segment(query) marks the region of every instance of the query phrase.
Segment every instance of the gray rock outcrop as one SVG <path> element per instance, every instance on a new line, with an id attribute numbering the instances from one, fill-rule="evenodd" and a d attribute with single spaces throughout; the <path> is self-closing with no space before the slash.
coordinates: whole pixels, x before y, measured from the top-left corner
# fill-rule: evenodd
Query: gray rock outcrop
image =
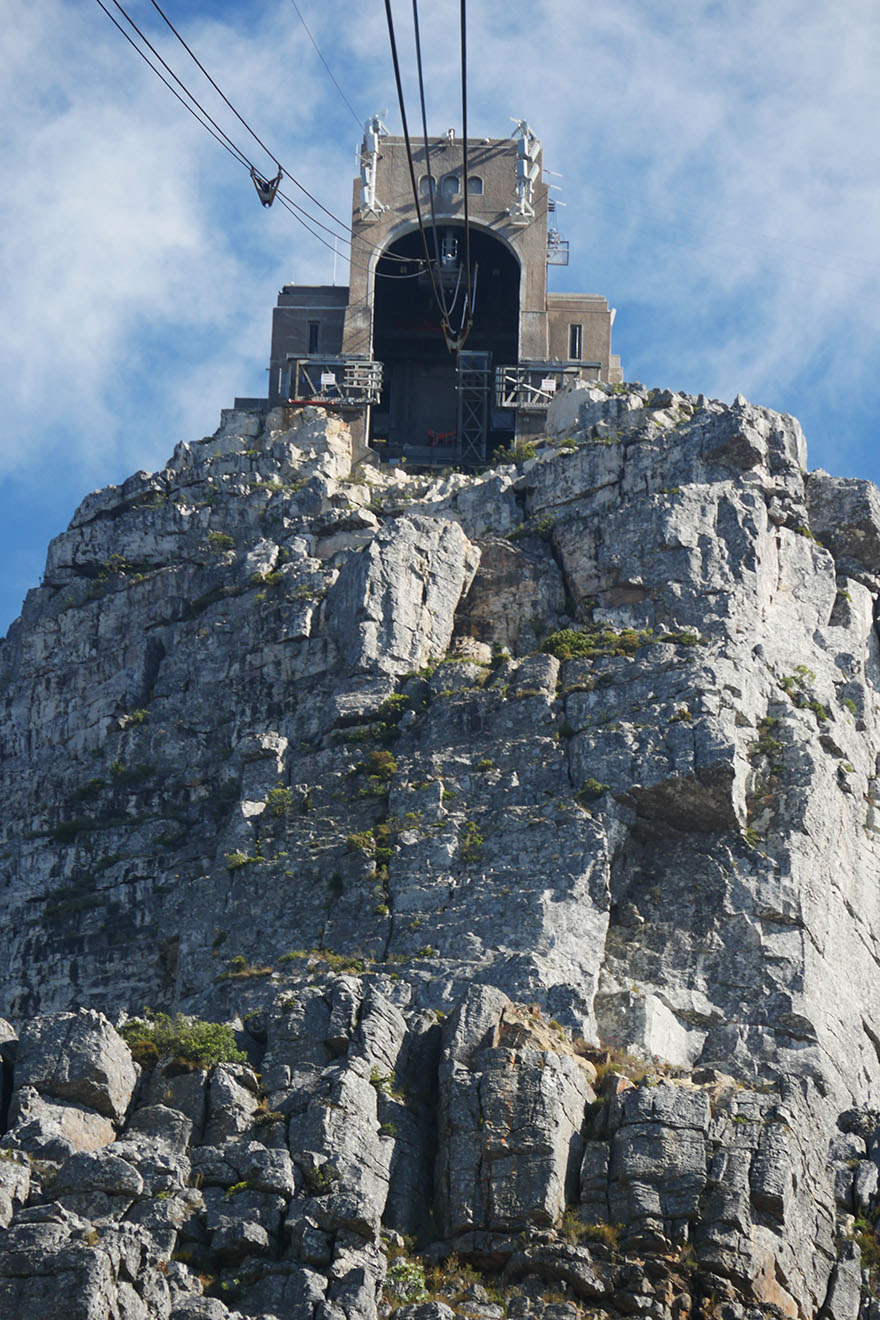
<path id="1" fill-rule="evenodd" d="M 4 956 L 0 965 L 0 1314 L 18 1318 L 386 1320 L 573 1320 L 590 1315 L 727 1320 L 878 1320 L 880 1288 L 880 855 L 878 847 L 880 496 L 870 484 L 810 473 L 796 421 L 747 404 L 583 383 L 552 404 L 546 441 L 481 474 L 415 473 L 352 461 L 346 427 L 312 409 L 226 414 L 215 437 L 177 448 L 167 467 L 89 496 L 49 552 L 45 579 L 0 647 Z"/>

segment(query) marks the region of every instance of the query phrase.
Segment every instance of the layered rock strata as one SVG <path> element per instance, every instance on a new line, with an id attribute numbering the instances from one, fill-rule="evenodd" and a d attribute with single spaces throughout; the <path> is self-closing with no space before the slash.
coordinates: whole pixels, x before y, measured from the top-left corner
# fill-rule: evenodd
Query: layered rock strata
<path id="1" fill-rule="evenodd" d="M 0 1178 L 0 1314 L 104 1317 L 264 1316 L 364 1320 L 395 1309 L 403 1320 L 636 1314 L 874 1318 L 873 1233 L 880 1155 L 880 1001 L 875 993 L 880 925 L 876 801 L 880 497 L 871 485 L 810 472 L 798 423 L 763 409 L 641 389 L 581 386 L 553 404 L 547 440 L 478 475 L 407 473 L 370 460 L 353 470 L 346 428 L 312 410 L 226 415 L 215 437 L 177 448 L 167 468 L 90 495 L 50 549 L 44 581 L 0 648 L 3 899 L 7 933 L 0 975 L 4 1109 Z M 242 1058 L 214 1064 L 132 1055 L 115 1028 L 145 1006 L 234 1024 Z"/>

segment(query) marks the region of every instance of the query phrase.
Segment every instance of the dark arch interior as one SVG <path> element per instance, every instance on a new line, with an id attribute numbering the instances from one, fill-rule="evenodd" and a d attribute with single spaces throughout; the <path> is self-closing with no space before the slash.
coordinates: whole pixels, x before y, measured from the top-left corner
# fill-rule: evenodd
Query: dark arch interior
<path id="1" fill-rule="evenodd" d="M 395 241 L 378 262 L 374 299 L 374 358 L 383 364 L 384 387 L 381 401 L 371 412 L 371 439 L 384 441 L 388 457 L 405 455 L 415 462 L 438 463 L 468 461 L 459 438 L 460 409 L 457 390 L 456 355 L 446 348 L 429 274 L 403 259 L 425 260 L 421 234 L 417 230 Z M 488 354 L 487 367 L 517 363 L 520 267 L 515 257 L 495 236 L 471 229 L 470 246 L 472 277 L 475 283 L 474 321 L 464 351 Z M 465 286 L 463 225 L 444 220 L 439 227 L 441 249 L 447 253 L 443 277 L 448 305 L 459 285 L 451 322 L 457 330 L 461 320 Z M 487 400 L 484 453 L 509 442 L 514 416 L 495 410 L 491 388 Z M 428 230 L 429 252 L 434 255 L 433 234 Z M 392 279 L 386 275 L 410 277 Z"/>

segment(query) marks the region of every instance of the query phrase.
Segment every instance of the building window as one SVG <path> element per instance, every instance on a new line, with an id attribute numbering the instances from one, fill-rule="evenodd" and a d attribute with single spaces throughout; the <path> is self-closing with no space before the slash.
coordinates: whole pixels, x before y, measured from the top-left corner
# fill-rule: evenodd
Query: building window
<path id="1" fill-rule="evenodd" d="M 571 324 L 569 327 L 569 360 L 580 360 L 582 357 L 582 324 Z"/>
<path id="2" fill-rule="evenodd" d="M 314 354 L 318 352 L 319 326 L 319 322 L 308 322 L 308 354 Z"/>
<path id="3" fill-rule="evenodd" d="M 455 197 L 459 193 L 460 187 L 460 181 L 458 175 L 451 174 L 444 177 L 440 183 L 440 193 L 442 197 L 449 198 Z"/>
<path id="4" fill-rule="evenodd" d="M 422 196 L 428 197 L 431 192 L 436 190 L 436 182 L 432 176 L 424 175 L 420 178 L 419 185 L 419 191 Z"/>
<path id="5" fill-rule="evenodd" d="M 473 175 L 469 175 L 467 182 L 467 191 L 469 195 L 483 195 L 483 181 L 481 177 Z"/>

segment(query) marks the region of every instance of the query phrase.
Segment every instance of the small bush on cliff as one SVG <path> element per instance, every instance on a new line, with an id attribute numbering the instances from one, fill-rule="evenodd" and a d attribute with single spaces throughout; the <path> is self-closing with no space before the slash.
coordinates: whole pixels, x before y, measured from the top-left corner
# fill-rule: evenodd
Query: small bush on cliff
<path id="1" fill-rule="evenodd" d="M 484 838 L 476 822 L 469 820 L 464 823 L 459 840 L 458 854 L 461 860 L 468 862 L 475 862 L 481 860 L 484 842 Z"/>
<path id="2" fill-rule="evenodd" d="M 419 1261 L 410 1260 L 404 1256 L 400 1256 L 389 1263 L 384 1290 L 386 1300 L 393 1304 L 417 1303 L 428 1299 L 428 1291 L 426 1286 L 424 1265 Z"/>
<path id="3" fill-rule="evenodd" d="M 861 1263 L 863 1270 L 870 1271 L 872 1284 L 875 1282 L 875 1277 L 880 1268 L 880 1243 L 874 1230 L 865 1218 L 855 1218 L 850 1236 L 853 1241 L 859 1246 L 861 1254 Z"/>
<path id="4" fill-rule="evenodd" d="M 388 749 L 374 749 L 369 752 L 361 768 L 365 771 L 368 777 L 383 781 L 390 781 L 397 770 L 397 763 Z"/>
<path id="5" fill-rule="evenodd" d="M 608 626 L 587 626 L 581 629 L 566 628 L 550 633 L 541 646 L 541 651 L 553 655 L 561 661 L 582 657 L 589 658 L 601 655 L 632 655 L 641 646 L 650 644 L 654 639 L 650 630 L 626 628 L 618 630 Z"/>
<path id="6" fill-rule="evenodd" d="M 221 1062 L 247 1062 L 247 1055 L 237 1048 L 233 1030 L 229 1025 L 190 1018 L 178 1014 L 173 1018 L 162 1012 L 152 1013 L 147 1009 L 145 1019 L 132 1019 L 123 1026 L 120 1033 L 126 1041 L 135 1059 L 147 1066 L 165 1056 L 172 1056 L 206 1068 Z"/>
<path id="7" fill-rule="evenodd" d="M 591 776 L 584 783 L 581 788 L 575 795 L 575 799 L 582 805 L 589 805 L 597 800 L 609 791 L 610 786 L 597 780 Z"/>
<path id="8" fill-rule="evenodd" d="M 274 817 L 287 817 L 294 813 L 294 795 L 292 790 L 281 783 L 267 793 L 266 807 L 269 814 Z"/>
<path id="9" fill-rule="evenodd" d="M 577 1210 L 569 1209 L 564 1215 L 560 1229 L 561 1235 L 569 1242 L 575 1245 L 588 1241 L 601 1243 L 612 1251 L 618 1249 L 622 1225 L 603 1222 L 584 1222 Z"/>

